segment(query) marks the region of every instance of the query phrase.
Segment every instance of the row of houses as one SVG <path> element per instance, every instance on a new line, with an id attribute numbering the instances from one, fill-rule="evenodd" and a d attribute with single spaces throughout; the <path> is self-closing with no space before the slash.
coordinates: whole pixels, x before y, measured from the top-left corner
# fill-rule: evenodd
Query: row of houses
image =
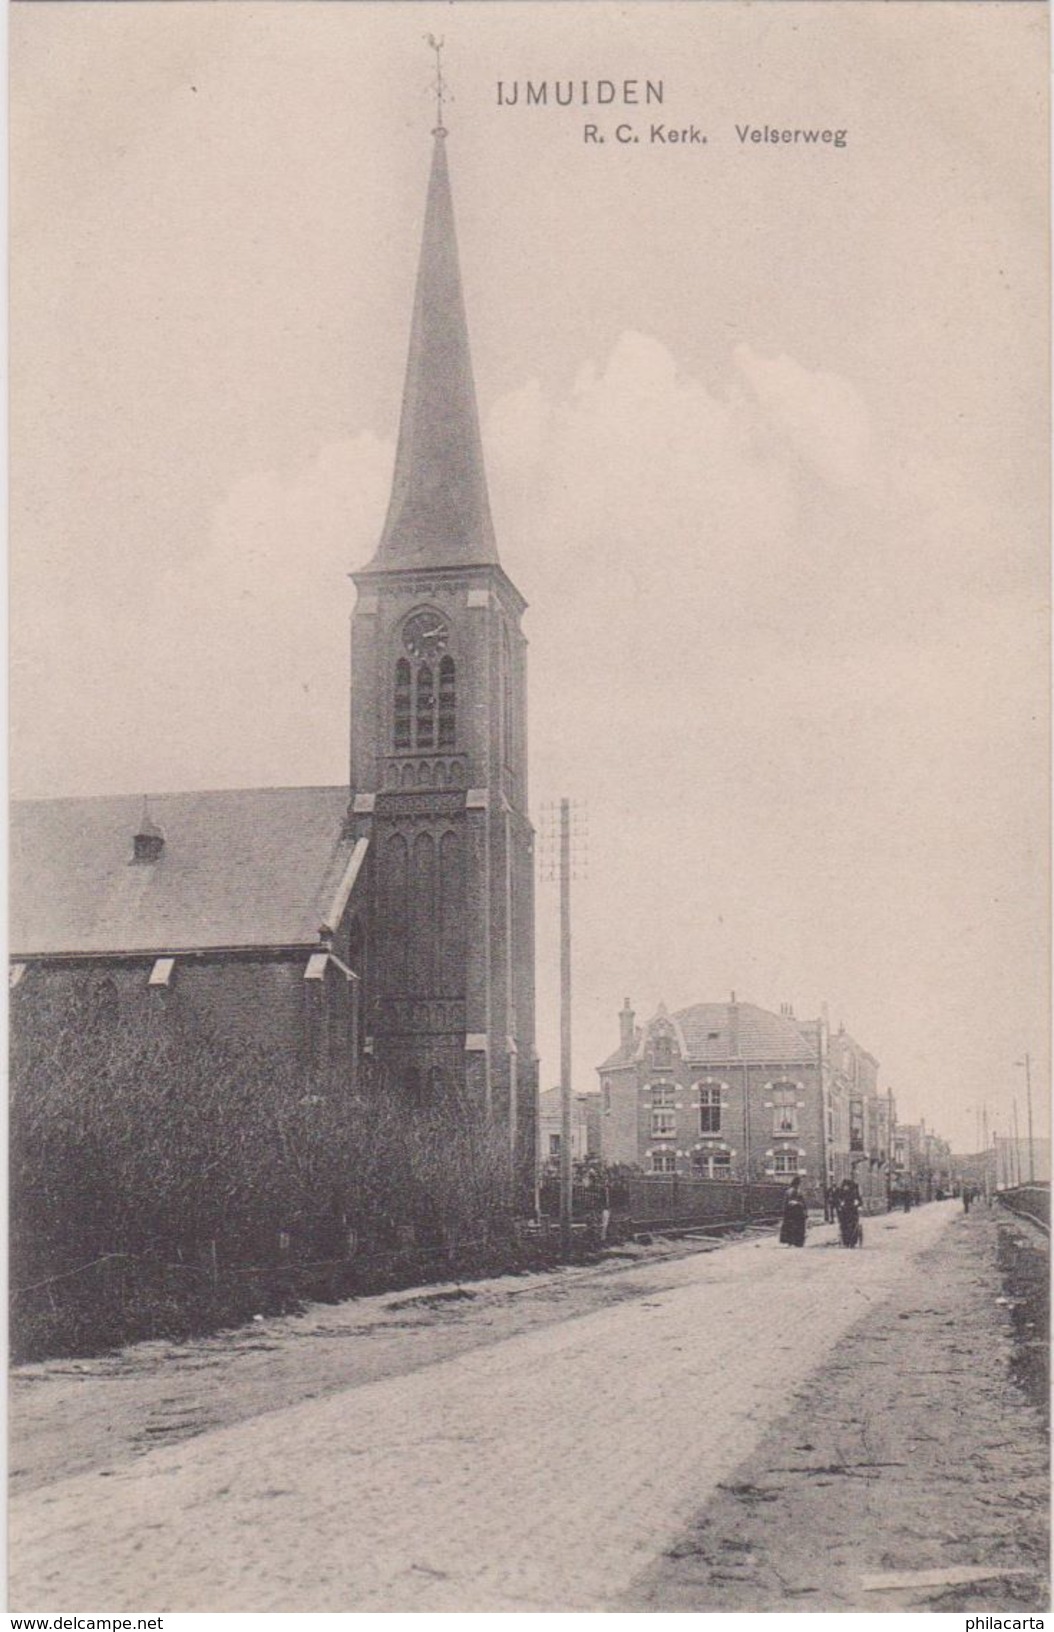
<path id="1" fill-rule="evenodd" d="M 910 1191 L 918 1201 L 931 1200 L 958 1190 L 963 1178 L 960 1164 L 953 1155 L 949 1143 L 921 1122 L 917 1124 L 899 1124 L 895 1127 L 893 1152 L 894 1170 L 901 1178 L 901 1187 Z"/>
<path id="2" fill-rule="evenodd" d="M 648 1173 L 758 1182 L 800 1179 L 810 1200 L 818 1205 L 826 1188 L 855 1177 L 870 1211 L 885 1209 L 891 1196 L 905 1188 L 923 1199 L 951 1180 L 949 1147 L 924 1129 L 897 1124 L 893 1094 L 879 1088 L 879 1061 L 841 1026 L 832 1030 L 825 1010 L 816 1020 L 799 1020 L 788 1004 L 778 1014 L 738 1000 L 734 992 L 727 1003 L 702 1003 L 671 1013 L 663 1005 L 640 1025 L 627 997 L 619 1015 L 619 1047 L 599 1066 L 599 1095 L 576 1095 L 571 1111 L 574 1159 L 634 1167 Z M 556 1160 L 560 1147 L 559 1096 L 542 1095 L 539 1145 L 543 1159 Z"/>

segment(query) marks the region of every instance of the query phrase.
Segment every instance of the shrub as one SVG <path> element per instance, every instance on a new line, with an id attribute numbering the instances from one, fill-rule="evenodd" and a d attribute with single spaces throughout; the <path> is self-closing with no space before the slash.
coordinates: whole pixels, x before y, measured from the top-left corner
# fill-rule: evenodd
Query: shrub
<path id="1" fill-rule="evenodd" d="M 289 1305 L 291 1266 L 345 1259 L 353 1231 L 360 1250 L 487 1241 L 511 1226 L 512 1174 L 502 1132 L 457 1095 L 423 1110 L 408 1111 L 379 1074 L 366 1091 L 353 1092 L 336 1077 L 305 1076 L 263 1051 L 157 1026 L 112 1025 L 70 995 L 44 992 L 12 1014 L 10 1141 L 12 1332 L 16 1352 L 80 1352 L 143 1335 L 178 1335 L 255 1312 L 247 1304 Z M 248 1295 L 251 1268 L 264 1276 Z"/>

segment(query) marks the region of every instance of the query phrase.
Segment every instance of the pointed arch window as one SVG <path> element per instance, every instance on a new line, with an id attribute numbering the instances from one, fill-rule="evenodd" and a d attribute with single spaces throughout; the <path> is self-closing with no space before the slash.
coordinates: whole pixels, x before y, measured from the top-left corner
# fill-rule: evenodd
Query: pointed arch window
<path id="1" fill-rule="evenodd" d="M 393 700 L 393 747 L 396 752 L 419 750 L 453 749 L 456 742 L 456 675 L 454 659 L 445 655 L 439 662 L 438 672 L 428 663 L 415 664 L 403 656 L 396 661 Z"/>
<path id="2" fill-rule="evenodd" d="M 396 663 L 394 702 L 394 747 L 397 751 L 410 749 L 412 745 L 411 670 L 409 662 L 405 659 L 401 659 Z"/>
<path id="3" fill-rule="evenodd" d="M 433 671 L 429 665 L 423 663 L 416 673 L 416 747 L 432 749 L 435 745 L 435 692 Z"/>
<path id="4" fill-rule="evenodd" d="M 455 667 L 452 657 L 446 656 L 441 661 L 439 669 L 438 720 L 438 747 L 443 748 L 452 748 L 455 742 L 456 724 L 456 690 Z"/>

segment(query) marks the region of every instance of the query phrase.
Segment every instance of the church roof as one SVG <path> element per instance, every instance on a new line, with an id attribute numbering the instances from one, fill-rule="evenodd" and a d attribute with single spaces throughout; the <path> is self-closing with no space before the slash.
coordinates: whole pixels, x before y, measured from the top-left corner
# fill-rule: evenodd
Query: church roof
<path id="1" fill-rule="evenodd" d="M 342 836 L 349 795 L 346 786 L 177 793 L 151 797 L 150 812 L 165 838 L 157 859 L 133 861 L 133 839 L 140 824 L 142 798 L 131 796 L 17 801 L 11 807 L 10 946 L 12 957 L 271 947 L 318 944 L 320 926 L 349 866 L 354 842 Z"/>
<path id="2" fill-rule="evenodd" d="M 489 505 L 461 281 L 444 131 L 436 131 L 414 308 L 390 507 L 379 547 L 366 572 L 499 563 Z"/>
<path id="3" fill-rule="evenodd" d="M 688 1059 L 701 1062 L 734 1058 L 779 1062 L 811 1060 L 815 1057 L 815 1042 L 806 1034 L 809 1024 L 767 1011 L 755 1005 L 741 1002 L 737 1004 L 698 1004 L 675 1012 L 671 1017 L 680 1026 Z M 611 1069 L 634 1062 L 642 1037 L 639 1030 L 633 1044 L 619 1049 L 605 1060 L 599 1070 Z"/>

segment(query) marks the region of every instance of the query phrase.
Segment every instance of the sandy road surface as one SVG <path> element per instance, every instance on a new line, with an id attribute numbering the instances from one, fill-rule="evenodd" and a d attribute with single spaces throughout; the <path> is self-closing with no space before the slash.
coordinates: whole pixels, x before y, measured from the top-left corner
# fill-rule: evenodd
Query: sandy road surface
<path id="1" fill-rule="evenodd" d="M 627 1245 L 595 1264 L 410 1289 L 308 1307 L 303 1313 L 264 1321 L 196 1340 L 141 1342 L 116 1353 L 86 1360 L 59 1359 L 19 1366 L 10 1374 L 9 1477 L 13 1495 L 76 1473 L 112 1468 L 117 1462 L 270 1411 L 413 1370 L 567 1318 L 680 1283 L 676 1259 L 707 1250 L 724 1250 L 724 1243 L 686 1240 Z"/>
<path id="2" fill-rule="evenodd" d="M 977 1205 L 967 1217 L 960 1211 L 919 1260 L 919 1275 L 905 1281 L 845 1336 L 819 1371 L 793 1382 L 785 1412 L 656 1564 L 637 1580 L 620 1607 L 627 1610 L 714 1611 L 929 1611 L 1008 1614 L 1041 1612 L 1049 1606 L 1049 1456 L 1043 1413 L 1012 1380 L 1013 1296 L 1022 1286 L 1002 1273 L 999 1237 L 1020 1232 L 1019 1222 Z M 1041 1240 L 1039 1261 L 1046 1266 L 1049 1244 Z M 974 1579 L 955 1582 L 952 1571 L 964 1571 Z M 868 1227 L 872 1236 L 886 1221 L 874 1219 Z"/>
<path id="3" fill-rule="evenodd" d="M 61 1606 L 165 1610 L 594 1610 L 613 1606 L 786 1409 L 788 1369 L 799 1378 L 824 1362 L 837 1341 L 870 1310 L 911 1281 L 920 1258 L 955 1216 L 948 1207 L 933 1206 L 873 1227 L 863 1253 L 826 1250 L 830 1231 L 816 1231 L 806 1252 L 787 1251 L 768 1238 L 658 1266 L 662 1289 L 420 1367 L 222 1428 L 105 1469 L 55 1481 L 11 1502 L 11 1603 L 18 1610 Z"/>

